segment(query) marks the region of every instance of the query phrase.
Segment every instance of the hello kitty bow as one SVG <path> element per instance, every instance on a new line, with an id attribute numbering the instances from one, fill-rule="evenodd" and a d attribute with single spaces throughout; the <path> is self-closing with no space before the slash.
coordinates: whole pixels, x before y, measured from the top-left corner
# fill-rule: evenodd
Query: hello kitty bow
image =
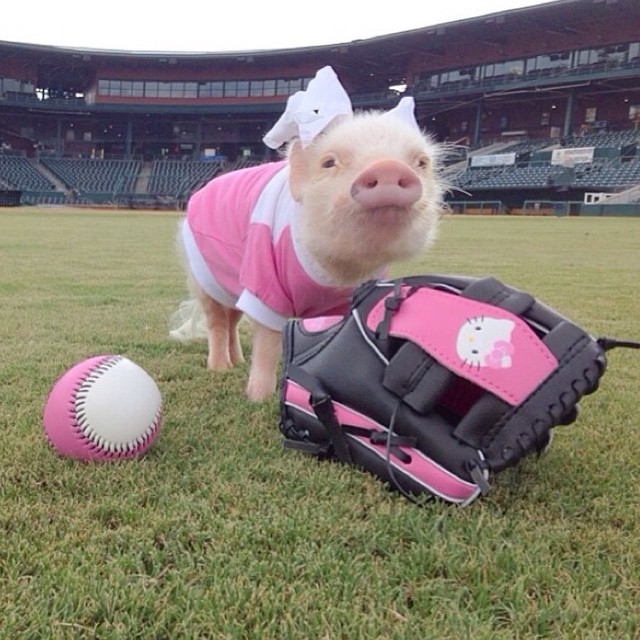
<path id="1" fill-rule="evenodd" d="M 353 117 L 352 102 L 331 66 L 325 66 L 319 70 L 309 83 L 306 90 L 298 92 L 289 97 L 284 113 L 269 132 L 263 138 L 264 143 L 272 149 L 276 149 L 298 137 L 303 147 L 307 146 L 336 119 Z M 396 117 L 419 129 L 415 116 L 415 105 L 412 97 L 403 97 L 398 105 L 384 115 Z"/>

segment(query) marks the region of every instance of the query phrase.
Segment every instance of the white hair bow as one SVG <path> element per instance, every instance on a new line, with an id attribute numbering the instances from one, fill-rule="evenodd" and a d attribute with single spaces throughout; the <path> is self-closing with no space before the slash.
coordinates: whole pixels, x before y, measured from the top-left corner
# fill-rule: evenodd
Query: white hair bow
<path id="1" fill-rule="evenodd" d="M 272 149 L 276 149 L 295 138 L 299 138 L 304 148 L 334 120 L 341 117 L 352 117 L 353 111 L 350 98 L 340 83 L 336 74 L 330 66 L 325 66 L 319 70 L 314 78 L 310 81 L 306 90 L 298 92 L 289 97 L 285 111 L 269 132 L 263 138 L 264 143 Z M 402 99 L 398 105 L 386 114 L 397 117 L 419 128 L 414 115 L 414 99 L 408 97 Z"/>
<path id="2" fill-rule="evenodd" d="M 348 95 L 340 83 L 334 71 L 329 65 L 319 70 L 314 78 L 310 81 L 306 90 L 295 93 L 288 99 L 285 111 L 281 117 L 263 139 L 266 145 L 275 149 L 296 137 L 300 138 L 302 145 L 306 146 L 337 117 L 344 116 L 351 116 L 353 112 L 351 102 Z"/>

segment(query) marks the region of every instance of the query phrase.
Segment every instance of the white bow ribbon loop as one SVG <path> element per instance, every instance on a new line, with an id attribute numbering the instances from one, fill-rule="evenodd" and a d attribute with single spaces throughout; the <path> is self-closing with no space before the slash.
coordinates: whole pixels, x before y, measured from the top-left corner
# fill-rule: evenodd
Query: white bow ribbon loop
<path id="1" fill-rule="evenodd" d="M 337 118 L 353 116 L 353 108 L 349 97 L 331 66 L 325 66 L 319 70 L 304 91 L 300 91 L 290 96 L 283 114 L 263 139 L 264 143 L 272 149 L 277 149 L 295 138 L 299 138 L 302 146 L 306 147 Z M 407 97 L 402 99 L 398 105 L 386 113 L 385 116 L 397 117 L 419 129 L 414 113 L 415 106 L 413 98 Z"/>
<path id="2" fill-rule="evenodd" d="M 319 70 L 314 78 L 310 81 L 306 90 L 297 92 L 288 99 L 285 111 L 273 127 L 264 137 L 265 144 L 271 148 L 276 149 L 298 136 L 304 148 L 336 118 L 342 116 L 352 116 L 353 112 L 350 98 L 340 83 L 334 71 L 329 65 Z"/>

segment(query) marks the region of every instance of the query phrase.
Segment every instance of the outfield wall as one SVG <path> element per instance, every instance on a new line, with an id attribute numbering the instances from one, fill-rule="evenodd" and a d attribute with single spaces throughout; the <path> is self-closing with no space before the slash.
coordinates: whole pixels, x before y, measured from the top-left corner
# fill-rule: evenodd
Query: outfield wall
<path id="1" fill-rule="evenodd" d="M 580 216 L 624 217 L 629 217 L 640 216 L 640 203 L 635 203 L 633 204 L 591 204 L 582 206 L 580 212 Z"/>
<path id="2" fill-rule="evenodd" d="M 19 190 L 5 189 L 0 191 L 0 206 L 18 206 L 21 204 L 21 200 L 22 192 Z"/>

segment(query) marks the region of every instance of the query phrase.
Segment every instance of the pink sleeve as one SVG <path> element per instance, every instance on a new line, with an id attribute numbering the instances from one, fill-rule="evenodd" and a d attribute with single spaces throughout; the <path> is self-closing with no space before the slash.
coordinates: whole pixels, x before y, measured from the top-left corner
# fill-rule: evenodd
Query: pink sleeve
<path id="1" fill-rule="evenodd" d="M 187 220 L 195 242 L 199 251 L 215 279 L 226 292 L 237 297 L 243 288 L 240 275 L 245 254 L 245 243 L 251 212 L 266 183 L 285 166 L 285 162 L 277 162 L 228 173 L 212 180 L 192 196 L 188 204 Z"/>

